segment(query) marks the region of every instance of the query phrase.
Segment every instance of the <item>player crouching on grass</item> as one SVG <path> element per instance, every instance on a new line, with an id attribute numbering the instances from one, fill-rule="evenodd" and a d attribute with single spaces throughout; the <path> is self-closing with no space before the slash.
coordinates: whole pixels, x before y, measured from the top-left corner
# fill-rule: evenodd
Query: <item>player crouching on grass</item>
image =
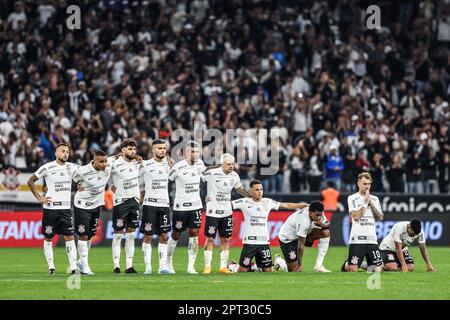
<path id="1" fill-rule="evenodd" d="M 380 249 L 383 262 L 383 271 L 393 271 L 412 272 L 414 269 L 414 262 L 407 246 L 417 242 L 422 256 L 426 263 L 427 271 L 434 272 L 435 270 L 430 261 L 425 243 L 425 237 L 422 231 L 421 221 L 413 220 L 409 222 L 408 221 L 396 223 L 392 228 L 388 235 L 384 238 L 380 245 Z"/>
<path id="2" fill-rule="evenodd" d="M 316 272 L 331 272 L 323 266 L 323 261 L 328 249 L 330 240 L 329 224 L 323 212 L 325 206 L 319 201 L 313 201 L 310 205 L 297 211 L 290 215 L 281 228 L 278 235 L 281 249 L 283 253 L 285 260 L 277 255 L 275 259 L 275 269 L 282 269 L 283 271 L 294 272 L 302 272 L 302 259 L 305 246 L 311 247 L 315 239 L 320 239 L 318 245 L 318 252 L 314 270 Z"/>
<path id="3" fill-rule="evenodd" d="M 306 203 L 281 203 L 268 198 L 263 198 L 263 187 L 261 181 L 255 180 L 250 183 L 250 192 L 253 198 L 244 198 L 232 201 L 233 209 L 241 210 L 245 219 L 245 234 L 242 242 L 243 246 L 240 258 L 239 265 L 233 262 L 229 264 L 228 268 L 233 272 L 244 272 L 251 271 L 251 261 L 255 257 L 257 267 L 262 269 L 263 272 L 272 272 L 272 258 L 269 245 L 270 241 L 267 224 L 268 216 L 272 210 L 297 210 L 309 205 Z"/>

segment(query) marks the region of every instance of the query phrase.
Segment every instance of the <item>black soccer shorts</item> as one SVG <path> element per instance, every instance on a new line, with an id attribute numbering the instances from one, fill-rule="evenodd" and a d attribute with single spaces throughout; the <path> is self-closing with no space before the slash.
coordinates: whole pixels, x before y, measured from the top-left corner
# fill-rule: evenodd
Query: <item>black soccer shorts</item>
<path id="1" fill-rule="evenodd" d="M 139 226 L 139 212 L 140 214 L 139 203 L 134 198 L 130 198 L 120 204 L 113 206 L 113 229 L 116 231 L 121 231 L 125 228 L 130 228 L 137 229 Z"/>
<path id="2" fill-rule="evenodd" d="M 73 220 L 72 213 L 70 209 L 43 209 L 42 226 L 41 234 L 47 238 L 52 238 L 56 235 L 72 236 L 74 233 Z"/>
<path id="3" fill-rule="evenodd" d="M 75 232 L 80 236 L 87 236 L 91 238 L 96 235 L 97 230 L 100 213 L 100 205 L 96 208 L 91 209 L 87 209 L 79 208 L 75 206 L 74 208 L 75 222 Z"/>
<path id="4" fill-rule="evenodd" d="M 270 268 L 273 266 L 271 253 L 269 245 L 258 245 L 244 244 L 242 249 L 240 258 L 239 262 L 239 266 L 246 268 L 250 268 L 251 266 L 252 259 L 255 258 L 256 262 L 258 268 Z"/>
<path id="5" fill-rule="evenodd" d="M 154 235 L 154 234 L 158 235 L 169 232 L 171 230 L 171 226 L 169 212 L 170 211 L 168 207 L 156 207 L 152 206 L 144 205 L 143 210 L 142 220 L 140 228 L 140 232 L 147 235 Z"/>
<path id="6" fill-rule="evenodd" d="M 204 236 L 209 237 L 215 238 L 217 231 L 220 237 L 225 238 L 230 238 L 232 235 L 233 224 L 232 217 L 230 214 L 230 216 L 224 217 L 219 218 L 215 217 L 206 216 L 204 228 Z"/>
<path id="7" fill-rule="evenodd" d="M 349 249 L 349 253 L 347 261 L 349 265 L 357 265 L 359 268 L 365 257 L 367 261 L 368 266 L 372 265 L 381 266 L 383 264 L 380 251 L 377 244 L 350 244 Z"/>
<path id="8" fill-rule="evenodd" d="M 392 263 L 396 263 L 398 268 L 401 268 L 401 264 L 398 258 L 398 257 L 397 253 L 392 251 L 387 250 L 383 250 L 381 251 L 381 255 L 383 262 L 383 264 Z M 414 260 L 409 251 L 408 248 L 404 248 L 403 251 L 404 256 L 406 264 L 414 264 Z"/>
<path id="9" fill-rule="evenodd" d="M 201 225 L 202 213 L 202 209 L 195 209 L 197 210 L 183 211 L 173 211 L 172 223 L 172 227 L 174 231 L 183 231 L 188 228 L 195 229 L 200 229 Z"/>
<path id="10" fill-rule="evenodd" d="M 279 240 L 280 246 L 280 248 L 283 254 L 285 261 L 288 263 L 296 262 L 298 260 L 297 253 L 298 244 L 298 240 L 296 240 L 286 243 Z"/>

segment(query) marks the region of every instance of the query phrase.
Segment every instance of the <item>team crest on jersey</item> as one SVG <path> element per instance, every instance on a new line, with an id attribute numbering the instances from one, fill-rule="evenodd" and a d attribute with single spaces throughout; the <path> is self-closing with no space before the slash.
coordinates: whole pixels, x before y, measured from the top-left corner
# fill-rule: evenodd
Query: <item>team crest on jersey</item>
<path id="1" fill-rule="evenodd" d="M 395 260 L 394 255 L 390 253 L 389 253 L 387 257 L 389 259 L 387 260 L 394 261 Z"/>
<path id="2" fill-rule="evenodd" d="M 215 234 L 215 227 L 213 226 L 209 226 L 208 233 L 212 235 Z"/>
<path id="3" fill-rule="evenodd" d="M 152 224 L 150 223 L 146 223 L 144 229 L 146 230 L 144 231 L 150 232 L 152 229 Z"/>
<path id="4" fill-rule="evenodd" d="M 295 251 L 290 251 L 289 254 L 289 258 L 292 260 L 296 259 L 296 255 Z"/>
<path id="5" fill-rule="evenodd" d="M 181 229 L 183 225 L 183 222 L 181 221 L 176 221 L 175 227 L 178 229 Z"/>
<path id="6" fill-rule="evenodd" d="M 85 231 L 85 226 L 83 225 L 79 225 L 78 228 L 78 232 L 80 233 L 84 233 Z"/>
<path id="7" fill-rule="evenodd" d="M 246 266 L 248 266 L 250 263 L 250 258 L 249 257 L 245 257 L 243 260 L 243 264 Z"/>
<path id="8" fill-rule="evenodd" d="M 121 227 L 125 224 L 124 223 L 123 219 L 117 219 L 116 224 L 117 227 Z"/>
<path id="9" fill-rule="evenodd" d="M 53 230 L 53 227 L 49 225 L 45 227 L 45 233 L 47 234 L 51 234 Z"/>
<path id="10" fill-rule="evenodd" d="M 356 256 L 352 256 L 351 263 L 354 265 L 358 264 L 359 258 Z"/>

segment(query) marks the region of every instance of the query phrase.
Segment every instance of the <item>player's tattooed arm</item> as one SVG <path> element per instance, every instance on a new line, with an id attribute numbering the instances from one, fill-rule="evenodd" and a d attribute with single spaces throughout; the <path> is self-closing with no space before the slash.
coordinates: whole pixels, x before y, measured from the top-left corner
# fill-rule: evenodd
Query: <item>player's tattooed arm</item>
<path id="1" fill-rule="evenodd" d="M 280 203 L 279 209 L 286 210 L 294 210 L 301 209 L 305 207 L 309 206 L 309 204 L 304 202 L 299 202 L 301 203 Z"/>
<path id="2" fill-rule="evenodd" d="M 240 187 L 236 189 L 238 193 L 244 197 L 250 198 L 253 196 L 242 186 L 240 186 Z"/>
<path id="3" fill-rule="evenodd" d="M 167 161 L 170 169 L 171 168 L 172 168 L 175 163 L 175 162 L 170 156 L 166 156 Z"/>
<path id="4" fill-rule="evenodd" d="M 366 207 L 364 206 L 359 209 L 360 210 L 355 210 L 350 212 L 353 219 L 353 220 L 358 221 L 360 220 L 363 215 L 364 217 L 364 215 L 366 211 Z"/>
<path id="5" fill-rule="evenodd" d="M 304 237 L 299 237 L 298 245 L 297 250 L 297 266 L 294 272 L 301 272 L 302 270 L 302 259 L 304 251 L 305 244 L 306 242 L 306 238 Z"/>
<path id="6" fill-rule="evenodd" d="M 143 204 L 145 195 L 145 191 L 141 191 L 140 194 L 140 203 Z"/>
<path id="7" fill-rule="evenodd" d="M 42 204 L 50 205 L 51 203 L 51 197 L 47 197 L 43 196 L 37 191 L 35 182 L 39 179 L 38 178 L 37 176 L 33 174 L 28 180 L 27 183 L 30 190 L 38 201 Z"/>
<path id="8" fill-rule="evenodd" d="M 379 210 L 377 206 L 372 202 L 370 202 L 369 205 L 371 208 L 376 220 L 382 221 L 384 217 L 384 215 L 381 210 Z"/>
<path id="9" fill-rule="evenodd" d="M 434 267 L 432 266 L 425 243 L 419 243 L 418 245 L 422 256 L 424 260 L 426 263 L 427 267 L 427 271 L 430 272 L 434 272 L 436 271 Z"/>
<path id="10" fill-rule="evenodd" d="M 408 268 L 405 260 L 403 252 L 402 243 L 400 242 L 396 242 L 395 240 L 395 247 L 398 259 L 400 263 L 402 272 L 408 272 Z"/>

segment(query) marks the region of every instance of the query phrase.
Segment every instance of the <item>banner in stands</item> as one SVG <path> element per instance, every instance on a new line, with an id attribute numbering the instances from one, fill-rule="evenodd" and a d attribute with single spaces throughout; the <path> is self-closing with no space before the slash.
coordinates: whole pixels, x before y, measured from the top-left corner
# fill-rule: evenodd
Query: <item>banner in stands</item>
<path id="1" fill-rule="evenodd" d="M 32 176 L 32 173 L 24 173 L 12 167 L 10 167 L 0 171 L 0 202 L 9 202 L 32 203 L 39 203 L 29 189 L 27 184 L 27 180 Z M 42 179 L 37 181 L 37 188 L 40 192 L 42 189 Z"/>
<path id="2" fill-rule="evenodd" d="M 37 211 L 33 212 L 0 212 L 0 247 L 42 247 L 41 222 L 42 212 Z M 401 221 L 417 219 L 422 221 L 425 235 L 428 245 L 450 245 L 450 214 L 424 213 L 407 214 L 403 213 L 386 213 L 383 221 L 375 223 L 379 242 L 389 233 L 394 224 Z M 347 245 L 351 227 L 348 215 L 339 213 L 327 213 L 327 217 L 331 224 L 331 245 Z M 110 246 L 113 238 L 113 232 L 111 216 L 111 212 L 103 211 L 97 234 L 93 239 L 93 245 Z M 279 246 L 277 238 L 280 228 L 291 212 L 279 211 L 274 211 L 269 215 L 268 226 L 271 246 Z M 241 246 L 245 227 L 245 221 L 241 211 L 235 211 L 233 218 L 233 234 L 231 241 L 231 246 Z M 184 232 L 179 242 L 180 247 L 188 244 L 187 232 Z M 199 235 L 199 243 L 202 248 L 205 241 L 203 227 Z M 136 246 L 141 245 L 143 235 L 136 231 Z M 63 246 L 63 237 L 55 238 L 53 242 Z M 215 238 L 215 243 L 219 246 L 219 239 Z M 203 226 L 205 217 L 203 216 Z M 154 239 L 158 238 L 155 234 Z"/>

